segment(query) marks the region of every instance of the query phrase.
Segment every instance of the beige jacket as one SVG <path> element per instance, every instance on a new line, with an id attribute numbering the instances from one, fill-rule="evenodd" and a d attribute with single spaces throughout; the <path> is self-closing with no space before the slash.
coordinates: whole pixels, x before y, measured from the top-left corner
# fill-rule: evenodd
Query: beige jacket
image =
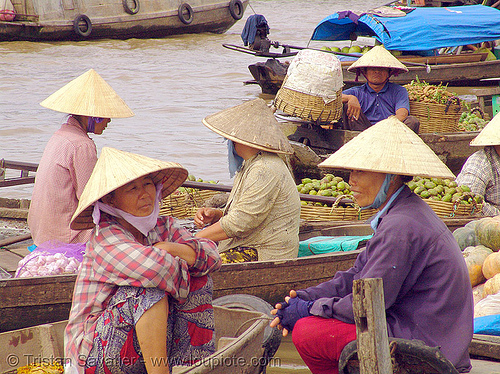
<path id="1" fill-rule="evenodd" d="M 238 172 L 224 212 L 224 216 L 219 221 L 222 228 L 229 238 L 219 243 L 219 251 L 223 252 L 231 248 L 242 246 L 247 246 L 257 249 L 260 260 L 271 260 L 297 257 L 299 240 L 300 210 L 301 206 L 298 192 L 290 171 L 280 157 L 273 153 L 262 151 L 244 162 L 242 169 Z"/>

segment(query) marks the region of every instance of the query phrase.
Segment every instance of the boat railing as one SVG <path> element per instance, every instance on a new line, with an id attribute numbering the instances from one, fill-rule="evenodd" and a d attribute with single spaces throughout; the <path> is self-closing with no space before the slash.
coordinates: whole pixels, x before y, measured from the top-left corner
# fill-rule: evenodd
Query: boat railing
<path id="1" fill-rule="evenodd" d="M 30 174 L 30 172 L 36 172 L 39 164 L 24 162 L 11 161 L 0 159 L 0 187 L 6 187 L 34 183 L 36 177 Z M 10 169 L 20 171 L 19 176 L 15 177 L 7 177 L 6 174 L 7 169 Z"/>

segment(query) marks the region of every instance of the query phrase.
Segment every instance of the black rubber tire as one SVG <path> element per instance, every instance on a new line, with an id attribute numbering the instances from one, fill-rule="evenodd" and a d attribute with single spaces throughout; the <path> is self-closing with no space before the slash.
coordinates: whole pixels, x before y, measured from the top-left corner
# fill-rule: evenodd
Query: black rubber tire
<path id="1" fill-rule="evenodd" d="M 192 8 L 189 4 L 185 3 L 183 3 L 179 6 L 178 11 L 178 16 L 181 22 L 187 25 L 191 23 L 193 23 L 192 22 L 194 18 L 194 13 Z"/>
<path id="2" fill-rule="evenodd" d="M 77 16 L 76 16 L 73 22 L 73 28 L 76 34 L 81 37 L 87 37 L 91 34 L 92 30 L 92 25 L 91 21 L 88 16 L 84 15 L 79 15 Z M 83 30 L 81 27 L 81 23 L 83 22 L 85 23 L 85 27 Z"/>
<path id="3" fill-rule="evenodd" d="M 122 0 L 122 4 L 126 13 L 133 15 L 138 13 L 140 9 L 140 4 L 139 0 Z M 133 2 L 135 6 L 132 9 L 130 6 L 129 2 Z"/>
<path id="4" fill-rule="evenodd" d="M 266 301 L 255 296 L 246 294 L 234 294 L 232 295 L 226 295 L 213 300 L 213 305 L 229 308 L 235 308 L 253 311 L 257 311 L 263 313 L 271 318 L 270 310 L 275 309 Z M 261 368 L 261 372 L 265 372 L 265 368 L 270 359 L 272 358 L 280 346 L 282 334 L 280 330 L 267 326 L 264 333 L 263 343 L 262 345 L 265 351 L 263 356 L 267 361 L 263 362 Z"/>
<path id="5" fill-rule="evenodd" d="M 229 4 L 229 10 L 231 15 L 235 20 L 239 20 L 243 17 L 244 9 L 243 5 L 241 1 L 242 0 L 231 0 Z"/>

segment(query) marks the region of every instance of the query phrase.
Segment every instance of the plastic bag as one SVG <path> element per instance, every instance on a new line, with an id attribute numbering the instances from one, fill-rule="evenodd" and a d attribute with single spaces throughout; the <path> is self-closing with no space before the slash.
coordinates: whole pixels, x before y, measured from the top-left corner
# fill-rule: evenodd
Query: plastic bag
<path id="1" fill-rule="evenodd" d="M 44 243 L 39 246 L 19 262 L 15 277 L 25 277 L 44 276 L 64 274 L 70 274 L 77 273 L 80 265 L 82 261 L 85 250 L 85 243 L 80 243 L 70 244 L 50 241 Z"/>
<path id="2" fill-rule="evenodd" d="M 492 315 L 500 314 L 500 293 L 498 293 L 493 295 L 489 295 L 485 298 L 481 300 L 475 305 L 474 310 L 474 318 Z"/>

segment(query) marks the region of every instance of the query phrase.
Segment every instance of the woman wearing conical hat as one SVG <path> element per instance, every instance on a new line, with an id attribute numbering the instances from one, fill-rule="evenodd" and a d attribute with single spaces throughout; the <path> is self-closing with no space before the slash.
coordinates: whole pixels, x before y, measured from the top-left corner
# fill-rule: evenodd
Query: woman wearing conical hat
<path id="1" fill-rule="evenodd" d="M 390 76 L 409 71 L 404 65 L 382 46 L 375 46 L 351 65 L 347 71 L 356 72 L 357 77 L 362 74 L 367 82 L 360 86 L 355 86 L 343 91 L 342 97 L 343 107 L 343 123 L 344 129 L 362 131 L 376 123 L 390 116 L 394 115 L 418 134 L 419 122 L 415 117 L 409 115 L 409 98 L 407 90 L 403 87 L 397 84 L 389 82 Z"/>
<path id="2" fill-rule="evenodd" d="M 84 243 L 90 238 L 90 230 L 79 231 L 71 230 L 69 225 L 71 217 L 76 209 L 80 196 L 97 160 L 97 152 L 95 144 L 89 134 L 101 135 L 112 118 L 121 118 L 134 116 L 133 112 L 109 85 L 99 75 L 95 70 L 91 69 L 67 84 L 43 101 L 41 105 L 50 109 L 68 114 L 66 121 L 50 139 L 46 146 L 38 167 L 29 211 L 28 222 L 32 237 L 36 245 L 49 241 L 64 243 Z"/>
<path id="3" fill-rule="evenodd" d="M 208 238 L 220 243 L 218 247 L 224 262 L 238 262 L 292 258 L 297 257 L 299 240 L 298 236 L 300 219 L 300 200 L 294 180 L 289 170 L 278 154 L 292 154 L 293 152 L 288 140 L 279 127 L 273 113 L 262 99 L 255 99 L 207 117 L 202 121 L 206 126 L 227 139 L 228 147 L 229 168 L 231 177 L 236 173 L 232 190 L 224 210 L 209 208 L 202 208 L 195 214 L 195 222 L 200 228 L 209 225 L 195 235 Z"/>
<path id="4" fill-rule="evenodd" d="M 111 148 L 104 147 L 84 191 L 70 225 L 75 231 L 95 228 L 86 249 L 76 282 L 69 319 L 65 334 L 65 363 L 69 359 L 79 372 L 116 374 L 133 373 L 168 374 L 171 367 L 177 365 L 190 365 L 214 352 L 212 293 L 212 282 L 208 274 L 220 268 L 221 260 L 215 243 L 207 239 L 193 237 L 191 233 L 177 225 L 172 217 L 158 217 L 160 200 L 178 188 L 188 176 L 187 170 L 177 163 L 161 161 Z"/>
<path id="5" fill-rule="evenodd" d="M 372 220 L 373 235 L 351 269 L 337 273 L 333 279 L 303 290 L 292 290 L 283 303 L 277 304 L 272 313 L 277 316 L 271 325 L 282 325 L 284 335 L 291 331 L 293 341 L 303 359 L 313 373 L 339 373 L 338 363 L 343 346 L 356 339 L 356 327 L 354 323 L 352 292 L 353 281 L 362 278 L 383 278 L 388 337 L 420 340 L 429 346 L 438 348 L 460 373 L 471 370 L 468 349 L 473 333 L 473 300 L 470 280 L 463 256 L 453 235 L 424 200 L 410 190 L 405 184 L 412 176 L 454 178 L 453 174 L 417 135 L 393 116 L 365 130 L 320 164 L 320 167 L 351 170 L 349 184 L 358 203 L 362 208 L 373 208 L 379 210 Z"/>
<path id="6" fill-rule="evenodd" d="M 484 199 L 482 214 L 486 216 L 495 216 L 500 215 L 500 116 L 498 113 L 470 143 L 471 146 L 484 147 L 471 155 L 464 164 L 456 180 L 459 185 L 465 185 L 469 187 L 474 194 L 482 195 Z"/>

